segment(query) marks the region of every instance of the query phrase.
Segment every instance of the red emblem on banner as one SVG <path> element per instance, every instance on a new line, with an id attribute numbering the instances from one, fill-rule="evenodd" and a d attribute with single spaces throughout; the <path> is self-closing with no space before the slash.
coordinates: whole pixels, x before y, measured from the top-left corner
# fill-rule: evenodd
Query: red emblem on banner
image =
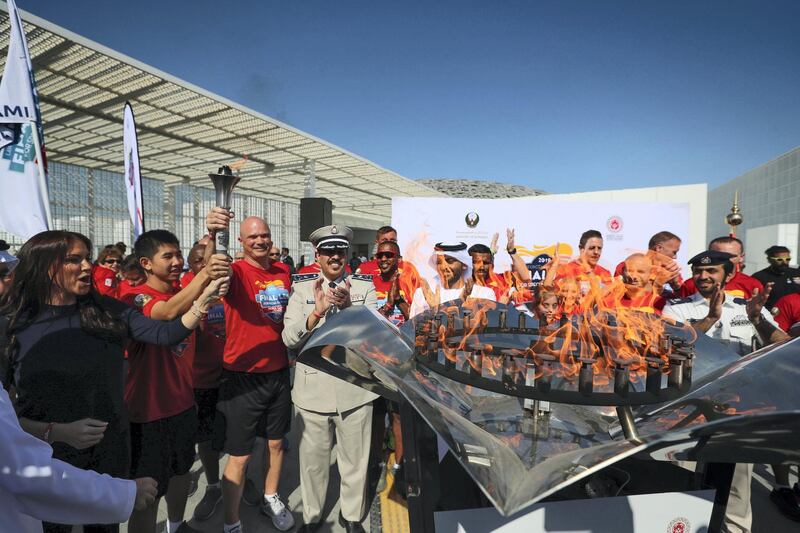
<path id="1" fill-rule="evenodd" d="M 623 226 L 623 220 L 618 216 L 614 215 L 608 219 L 607 224 L 607 228 L 611 233 L 617 233 L 622 230 Z"/>
<path id="2" fill-rule="evenodd" d="M 670 522 L 667 529 L 667 533 L 688 533 L 690 525 L 688 520 L 684 517 L 678 517 Z"/>

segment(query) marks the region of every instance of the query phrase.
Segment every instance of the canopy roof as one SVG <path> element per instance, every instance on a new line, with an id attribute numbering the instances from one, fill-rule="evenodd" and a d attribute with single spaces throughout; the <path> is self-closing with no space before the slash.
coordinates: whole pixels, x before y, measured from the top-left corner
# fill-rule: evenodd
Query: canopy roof
<path id="1" fill-rule="evenodd" d="M 248 160 L 239 173 L 243 178 L 237 190 L 295 203 L 304 196 L 309 174 L 314 173 L 316 195 L 331 199 L 337 212 L 381 221 L 390 219 L 392 196 L 444 196 L 439 192 L 392 172 L 348 151 L 100 45 L 28 13 L 21 11 L 39 92 L 48 157 L 56 161 L 116 172 L 123 172 L 122 121 L 124 103 L 130 101 L 136 117 L 142 176 L 164 180 L 167 184 L 180 183 L 210 184 L 207 175 L 221 165 L 239 160 L 246 154 Z M 6 5 L 0 5 L 0 44 L 0 69 L 4 65 L 8 45 L 9 25 Z"/>

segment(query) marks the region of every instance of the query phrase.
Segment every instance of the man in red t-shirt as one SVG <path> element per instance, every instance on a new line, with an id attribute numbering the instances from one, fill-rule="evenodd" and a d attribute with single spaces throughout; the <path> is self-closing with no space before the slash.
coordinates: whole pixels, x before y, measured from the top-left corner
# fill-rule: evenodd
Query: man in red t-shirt
<path id="1" fill-rule="evenodd" d="M 728 253 L 732 255 L 731 261 L 734 265 L 735 276 L 725 284 L 725 292 L 732 296 L 746 299 L 750 299 L 754 293 L 754 288 L 761 292 L 764 290 L 764 286 L 756 279 L 743 273 L 742 271 L 745 256 L 742 241 L 735 237 L 725 236 L 713 239 L 709 244 L 709 250 Z M 681 299 L 698 292 L 693 279 L 689 279 L 682 286 L 680 292 Z"/>
<path id="2" fill-rule="evenodd" d="M 653 235 L 649 241 L 647 255 L 653 266 L 652 278 L 655 286 L 662 287 L 661 291 L 664 298 L 672 298 L 674 294 L 678 294 L 683 282 L 680 273 L 680 266 L 677 262 L 677 256 L 682 241 L 678 236 L 668 231 L 662 231 Z M 614 273 L 615 276 L 622 276 L 625 265 L 625 261 L 618 263 Z"/>
<path id="3" fill-rule="evenodd" d="M 566 264 L 559 265 L 560 261 L 558 255 L 548 265 L 548 271 L 543 284 L 547 287 L 551 287 L 560 280 L 566 278 L 574 279 L 577 283 L 583 297 L 589 292 L 592 282 L 599 287 L 611 283 L 611 273 L 598 264 L 603 248 L 603 238 L 598 230 L 588 230 L 581 235 L 579 243 L 579 258 Z"/>
<path id="4" fill-rule="evenodd" d="M 223 451 L 229 454 L 223 476 L 224 526 L 226 531 L 234 530 L 240 523 L 239 507 L 244 487 L 245 470 L 257 436 L 267 439 L 269 456 L 264 485 L 264 497 L 260 511 L 271 518 L 277 530 L 286 531 L 294 526 L 294 518 L 277 494 L 284 454 L 283 439 L 288 432 L 292 413 L 291 391 L 287 352 L 281 336 L 291 282 L 290 274 L 271 261 L 269 254 L 272 244 L 270 227 L 262 218 L 248 217 L 240 225 L 239 240 L 242 245 L 245 259 L 233 263 L 229 290 L 224 300 L 226 336 L 222 378 L 217 409 L 225 424 L 217 424 L 221 434 L 215 435 L 215 443 L 224 440 Z M 205 221 L 212 236 L 229 225 L 231 214 L 222 208 L 213 208 Z"/>
<path id="5" fill-rule="evenodd" d="M 793 337 L 800 336 L 800 293 L 794 293 L 781 297 L 771 311 L 776 321 L 781 328 Z"/>
<path id="6" fill-rule="evenodd" d="M 619 305 L 626 308 L 660 315 L 666 303 L 665 298 L 661 297 L 655 288 L 652 280 L 653 270 L 653 263 L 648 255 L 636 253 L 630 256 L 623 262 L 624 266 L 622 276 L 626 290 L 618 302 L 609 301 L 605 302 L 611 306 Z"/>
<path id="7" fill-rule="evenodd" d="M 170 348 L 137 342 L 128 345 L 129 370 L 125 388 L 125 401 L 131 424 L 132 477 L 152 476 L 158 483 L 158 497 L 152 505 L 131 515 L 129 528 L 134 531 L 154 531 L 160 497 L 166 495 L 168 506 L 169 531 L 175 531 L 182 523 L 190 482 L 189 472 L 194 460 L 194 438 L 197 427 L 192 369 L 195 352 L 194 334 L 179 344 Z M 125 301 L 137 308 L 146 316 L 159 320 L 170 320 L 187 312 L 209 282 L 229 274 L 227 258 L 222 255 L 213 256 L 206 266 L 183 291 L 176 294 L 173 287 L 183 269 L 183 259 L 177 238 L 166 230 L 154 230 L 143 233 L 137 240 L 133 249 L 147 275 L 147 282 L 134 288 L 125 296 Z"/>

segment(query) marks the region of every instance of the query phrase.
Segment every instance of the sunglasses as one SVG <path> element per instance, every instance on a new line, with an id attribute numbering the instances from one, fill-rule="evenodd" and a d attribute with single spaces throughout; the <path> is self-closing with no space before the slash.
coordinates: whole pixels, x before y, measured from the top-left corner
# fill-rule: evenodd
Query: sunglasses
<path id="1" fill-rule="evenodd" d="M 322 255 L 329 256 L 333 256 L 337 255 L 346 256 L 347 252 L 347 249 L 319 249 L 319 254 Z"/>
<path id="2" fill-rule="evenodd" d="M 396 257 L 396 254 L 392 252 L 381 252 L 377 254 L 376 253 L 376 258 L 381 259 L 388 258 L 390 259 Z"/>
<path id="3" fill-rule="evenodd" d="M 773 257 L 771 256 L 767 258 L 769 259 L 778 262 L 784 262 L 788 263 L 791 261 L 791 257 Z"/>
<path id="4" fill-rule="evenodd" d="M 103 261 L 106 264 L 121 264 L 122 261 L 118 259 L 107 259 Z"/>
<path id="5" fill-rule="evenodd" d="M 280 253 L 269 253 L 268 255 L 271 257 L 275 257 L 280 256 Z"/>

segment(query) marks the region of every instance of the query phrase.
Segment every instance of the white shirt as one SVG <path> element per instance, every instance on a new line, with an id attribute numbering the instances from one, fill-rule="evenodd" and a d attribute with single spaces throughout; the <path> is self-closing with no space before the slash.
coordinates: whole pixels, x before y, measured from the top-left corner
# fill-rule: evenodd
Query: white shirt
<path id="1" fill-rule="evenodd" d="M 425 311 L 430 309 L 421 287 L 418 287 L 413 295 L 411 306 L 409 310 L 409 319 Z M 484 286 L 474 285 L 469 297 L 472 298 L 478 298 L 496 301 L 495 293 L 492 288 Z M 461 298 L 463 288 L 449 289 L 439 286 L 440 298 L 440 303 L 444 303 Z M 436 291 L 435 286 L 431 290 Z"/>
<path id="2" fill-rule="evenodd" d="M 80 469 L 52 457 L 52 447 L 22 430 L 6 391 L 0 386 L 0 532 L 42 532 L 41 521 L 71 524 L 118 523 L 126 521 L 130 515 L 136 498 L 136 485 L 134 481 L 113 478 L 108 475 Z"/>
<path id="3" fill-rule="evenodd" d="M 746 308 L 746 300 L 726 294 L 722 307 L 721 318 L 706 331 L 705 335 L 728 344 L 740 355 L 746 355 L 753 351 L 753 337 L 758 337 L 758 332 L 748 318 Z M 706 318 L 709 311 L 709 302 L 699 293 L 695 293 L 688 297 L 680 300 L 673 300 L 663 308 L 663 316 L 675 319 L 688 324 L 690 319 L 699 320 Z M 778 327 L 772 316 L 765 308 L 761 312 L 762 317 L 777 328 Z M 763 340 L 768 342 L 768 338 Z"/>

